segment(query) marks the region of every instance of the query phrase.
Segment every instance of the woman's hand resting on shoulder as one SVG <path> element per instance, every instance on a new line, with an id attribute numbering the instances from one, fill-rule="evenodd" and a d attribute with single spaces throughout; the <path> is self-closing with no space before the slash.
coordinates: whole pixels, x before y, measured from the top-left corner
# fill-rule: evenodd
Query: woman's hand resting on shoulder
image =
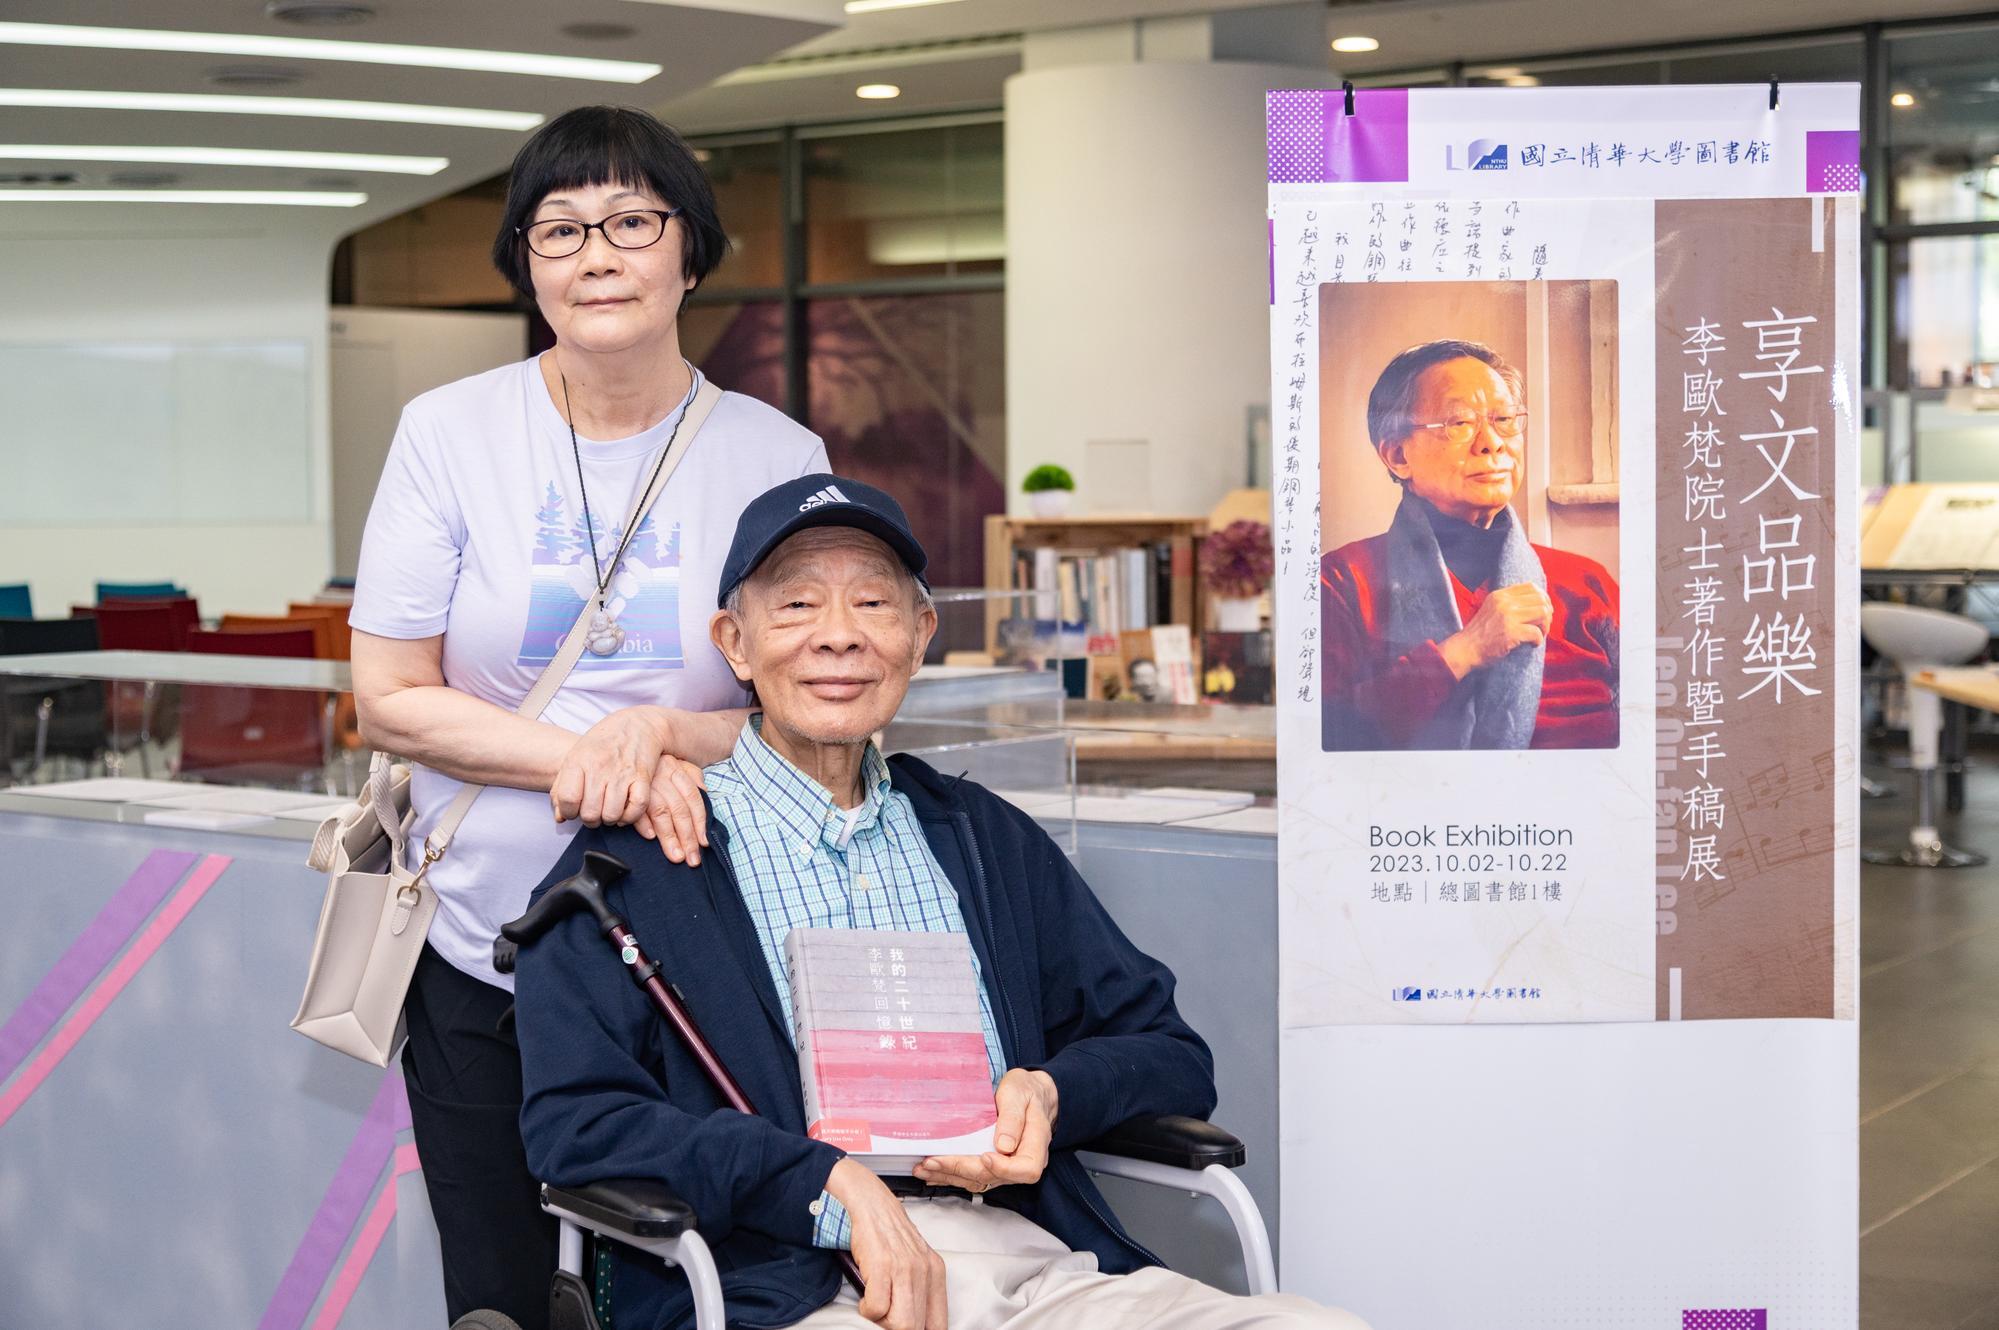
<path id="1" fill-rule="evenodd" d="M 646 838 L 660 841 L 669 860 L 699 865 L 700 850 L 707 842 L 701 766 L 676 755 L 675 721 L 680 714 L 667 708 L 640 706 L 621 709 L 603 718 L 576 740 L 563 760 L 551 784 L 550 799 L 556 821 L 580 820 L 587 825 L 632 825 Z"/>

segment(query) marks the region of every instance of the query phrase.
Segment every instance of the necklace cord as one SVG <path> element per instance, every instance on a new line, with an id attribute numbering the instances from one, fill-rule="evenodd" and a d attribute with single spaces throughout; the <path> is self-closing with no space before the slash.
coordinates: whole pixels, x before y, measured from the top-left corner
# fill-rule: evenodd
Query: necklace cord
<path id="1" fill-rule="evenodd" d="M 596 590 L 600 611 L 605 603 L 604 596 L 611 576 L 615 574 L 636 532 L 637 522 L 625 533 L 610 563 L 611 574 L 607 577 L 598 558 L 595 540 L 595 533 L 580 456 L 580 448 L 573 422 L 573 413 L 567 381 L 558 364 L 558 377 L 563 390 L 565 423 L 569 431 L 584 511 L 585 531 L 596 581 Z M 638 491 L 642 495 L 650 491 L 671 452 L 699 384 L 698 374 L 689 363 L 690 390 L 679 409 L 679 414 L 668 440 L 644 486 Z"/>

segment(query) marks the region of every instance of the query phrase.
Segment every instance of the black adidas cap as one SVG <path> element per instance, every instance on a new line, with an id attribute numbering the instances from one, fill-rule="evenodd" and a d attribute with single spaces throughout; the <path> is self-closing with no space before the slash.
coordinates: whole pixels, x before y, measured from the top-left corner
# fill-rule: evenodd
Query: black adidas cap
<path id="1" fill-rule="evenodd" d="M 718 607 L 789 536 L 809 528 L 835 526 L 858 528 L 884 540 L 925 588 L 926 553 L 912 533 L 903 509 L 894 498 L 874 487 L 827 473 L 813 473 L 779 484 L 753 499 L 743 512 L 722 569 L 717 598 Z"/>

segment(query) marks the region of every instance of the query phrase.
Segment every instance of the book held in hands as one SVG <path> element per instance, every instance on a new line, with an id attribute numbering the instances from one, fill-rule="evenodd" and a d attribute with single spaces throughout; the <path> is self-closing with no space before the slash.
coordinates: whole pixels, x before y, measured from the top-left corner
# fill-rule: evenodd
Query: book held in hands
<path id="1" fill-rule="evenodd" d="M 996 1119 L 993 1081 L 981 1024 L 978 987 L 967 936 L 954 933 L 805 928 L 790 931 L 784 942 L 808 1134 L 838 1146 L 877 1172 L 900 1174 L 930 1156 L 976 1154 L 992 1149 Z"/>

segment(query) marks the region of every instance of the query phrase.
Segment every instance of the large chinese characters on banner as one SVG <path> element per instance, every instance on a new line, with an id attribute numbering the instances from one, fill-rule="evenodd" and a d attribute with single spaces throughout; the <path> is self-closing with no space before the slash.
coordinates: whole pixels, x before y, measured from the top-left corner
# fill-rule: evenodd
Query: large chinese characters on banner
<path id="1" fill-rule="evenodd" d="M 1856 1321 L 1856 851 L 1859 135 L 1853 86 L 1600 88 L 1271 93 L 1267 104 L 1279 760 L 1281 1269 L 1286 1286 L 1400 1327 L 1852 1326 Z"/>
<path id="2" fill-rule="evenodd" d="M 1844 425 L 1836 408 L 1852 394 L 1838 317 L 1836 246 L 1828 244 L 1828 199 L 1666 200 L 1657 204 L 1658 325 L 1669 343 L 1656 358 L 1659 476 L 1656 679 L 1658 802 L 1659 1016 L 1851 1016 L 1850 956 L 1852 899 L 1836 895 L 1838 868 L 1853 861 L 1853 837 L 1841 838 L 1840 793 L 1854 760 L 1852 732 L 1840 730 L 1837 704 L 1839 525 L 1854 520 L 1836 463 Z"/>

